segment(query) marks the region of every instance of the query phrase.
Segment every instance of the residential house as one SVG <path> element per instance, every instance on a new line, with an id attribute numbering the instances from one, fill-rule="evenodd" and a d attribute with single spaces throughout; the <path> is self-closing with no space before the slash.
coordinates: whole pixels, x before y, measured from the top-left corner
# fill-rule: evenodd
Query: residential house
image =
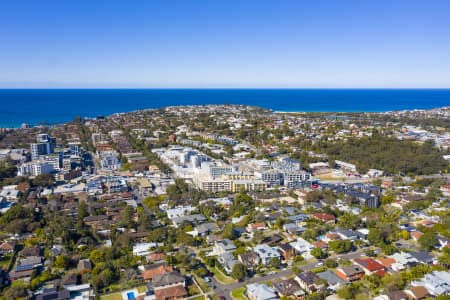
<path id="1" fill-rule="evenodd" d="M 165 253 L 152 253 L 146 257 L 148 263 L 149 262 L 155 262 L 164 261 L 166 256 Z"/>
<path id="2" fill-rule="evenodd" d="M 185 277 L 176 271 L 172 272 L 166 273 L 154 276 L 152 282 L 156 300 L 175 300 L 186 299 L 187 295 L 187 292 L 185 288 L 186 283 L 185 281 Z"/>
<path id="3" fill-rule="evenodd" d="M 246 294 L 249 299 L 250 300 L 274 300 L 279 299 L 279 298 L 275 292 L 275 290 L 271 288 L 264 284 L 254 283 L 252 284 L 248 284 L 246 287 Z"/>
<path id="4" fill-rule="evenodd" d="M 396 260 L 390 257 L 384 257 L 376 259 L 376 261 L 377 261 L 384 266 L 386 270 L 397 272 L 404 269 L 403 265 L 400 264 L 396 262 Z"/>
<path id="5" fill-rule="evenodd" d="M 265 224 L 266 223 L 259 222 L 258 223 L 254 223 L 248 224 L 246 228 L 247 232 L 251 233 L 256 231 L 259 230 L 266 230 L 267 228 Z"/>
<path id="6" fill-rule="evenodd" d="M 386 273 L 385 268 L 382 264 L 371 258 L 357 258 L 353 259 L 353 261 L 356 265 L 360 266 L 364 271 L 366 275 L 379 274 L 377 275 L 384 276 Z"/>
<path id="7" fill-rule="evenodd" d="M 399 267 L 405 269 L 403 268 L 414 266 L 418 264 L 419 263 L 417 259 L 413 257 L 410 253 L 402 252 L 398 253 L 395 253 L 389 257 L 394 259 L 398 265 L 399 264 L 402 267 Z"/>
<path id="8" fill-rule="evenodd" d="M 398 290 L 397 291 L 393 291 L 387 294 L 378 296 L 379 297 L 375 297 L 374 300 L 407 300 L 409 299 L 406 293 L 402 291 Z"/>
<path id="9" fill-rule="evenodd" d="M 278 247 L 278 249 L 284 261 L 289 261 L 295 257 L 296 253 L 296 251 L 294 247 L 293 247 L 288 243 L 283 243 L 285 244 L 280 244 Z"/>
<path id="10" fill-rule="evenodd" d="M 313 245 L 302 238 L 298 238 L 297 240 L 289 244 L 296 250 L 297 253 L 305 257 L 306 258 L 310 256 L 310 252 L 314 247 Z"/>
<path id="11" fill-rule="evenodd" d="M 255 246 L 253 250 L 259 256 L 261 260 L 261 264 L 268 265 L 272 259 L 280 259 L 280 254 L 277 250 L 277 249 L 267 246 L 269 245 L 264 244 L 260 244 L 260 245 Z"/>
<path id="12" fill-rule="evenodd" d="M 304 291 L 303 291 L 298 283 L 293 279 L 287 279 L 276 283 L 274 283 L 273 287 L 277 294 L 281 297 L 291 297 L 295 299 L 301 299 L 306 295 Z"/>
<path id="13" fill-rule="evenodd" d="M 261 261 L 259 255 L 252 251 L 249 251 L 238 255 L 238 260 L 248 269 L 252 269 L 258 265 L 259 265 Z"/>
<path id="14" fill-rule="evenodd" d="M 325 213 L 315 213 L 311 215 L 314 219 L 318 220 L 327 224 L 334 225 L 336 222 L 336 217 L 333 215 Z"/>
<path id="15" fill-rule="evenodd" d="M 164 263 L 160 263 L 144 267 L 144 271 L 141 275 L 142 278 L 147 281 L 152 281 L 153 278 L 157 275 L 168 273 L 173 271 L 173 268 L 170 266 L 166 264 L 168 263 L 162 262 Z"/>
<path id="16" fill-rule="evenodd" d="M 326 271 L 315 274 L 317 275 L 317 276 L 326 282 L 327 282 L 328 288 L 334 291 L 337 291 L 341 285 L 345 284 L 345 281 L 343 280 L 339 277 L 334 272 L 330 271 Z"/>
<path id="17" fill-rule="evenodd" d="M 32 247 L 29 247 L 25 248 L 21 251 L 19 252 L 20 256 L 27 257 L 40 256 L 40 248 L 36 246 Z"/>
<path id="18" fill-rule="evenodd" d="M 325 287 L 324 282 L 323 280 L 314 273 L 310 271 L 306 272 L 304 272 L 296 275 L 295 280 L 299 283 L 300 287 L 309 293 L 311 293 L 316 292 L 321 290 Z"/>
<path id="19" fill-rule="evenodd" d="M 13 281 L 18 279 L 22 279 L 26 281 L 30 280 L 32 275 L 36 270 L 41 268 L 42 266 L 42 257 L 38 256 L 34 257 L 23 258 L 18 260 L 16 268 L 11 272 L 9 274 L 10 279 Z"/>
<path id="20" fill-rule="evenodd" d="M 71 299 L 70 296 L 70 291 L 64 288 L 62 289 L 57 290 L 56 288 L 48 288 L 43 290 L 41 294 L 36 295 L 35 299 L 38 300 L 46 300 L 51 299 L 66 300 Z"/>
<path id="21" fill-rule="evenodd" d="M 0 250 L 4 253 L 6 254 L 13 253 L 15 249 L 16 245 L 16 241 L 12 240 L 11 241 L 7 241 L 3 242 L 0 246 Z"/>
<path id="22" fill-rule="evenodd" d="M 298 235 L 299 235 L 305 231 L 307 229 L 294 223 L 288 223 L 283 225 L 283 230 L 291 234 Z"/>
<path id="23" fill-rule="evenodd" d="M 217 259 L 217 260 L 222 266 L 226 272 L 227 274 L 231 274 L 232 271 L 234 266 L 239 262 L 236 260 L 231 252 L 224 252 L 226 253 L 220 254 Z"/>
<path id="24" fill-rule="evenodd" d="M 43 258 L 40 256 L 34 256 L 30 257 L 24 258 L 19 259 L 17 264 L 18 268 L 19 268 L 23 266 L 29 266 L 34 269 L 36 269 L 42 267 L 42 262 Z"/>
<path id="25" fill-rule="evenodd" d="M 430 294 L 434 296 L 438 296 L 444 294 L 450 293 L 450 273 L 445 271 L 434 271 L 431 273 L 427 274 L 420 280 L 411 282 L 411 286 L 423 286 L 427 289 Z"/>
<path id="26" fill-rule="evenodd" d="M 430 255 L 430 253 L 426 251 L 421 251 L 417 252 L 412 252 L 410 253 L 412 257 L 413 257 L 419 262 L 423 264 L 428 264 L 430 265 L 436 262 L 436 259 Z"/>
<path id="27" fill-rule="evenodd" d="M 228 239 L 224 239 L 222 240 L 216 241 L 213 247 L 213 255 L 219 255 L 223 254 L 227 252 L 232 252 L 236 250 L 236 247 L 232 241 Z"/>
<path id="28" fill-rule="evenodd" d="M 423 286 L 413 286 L 408 289 L 404 291 L 407 296 L 412 300 L 422 300 L 426 299 L 429 295 L 429 293 L 427 289 Z"/>
<path id="29" fill-rule="evenodd" d="M 316 241 L 311 244 L 316 248 L 319 248 L 323 250 L 326 250 L 328 248 L 328 244 L 323 241 Z"/>
<path id="30" fill-rule="evenodd" d="M 137 243 L 133 245 L 133 255 L 138 256 L 147 256 L 151 254 L 150 249 L 156 247 L 160 245 L 161 244 L 150 242 L 152 243 Z"/>
<path id="31" fill-rule="evenodd" d="M 94 299 L 95 297 L 94 291 L 93 287 L 89 284 L 81 284 L 79 285 L 74 285 L 66 287 L 65 288 L 70 292 L 71 296 L 71 300 L 81 300 Z"/>
<path id="32" fill-rule="evenodd" d="M 173 218 L 172 221 L 175 228 L 177 228 L 182 224 L 186 222 L 194 224 L 200 224 L 206 221 L 207 221 L 207 219 L 204 215 L 200 214 L 192 214 L 194 215 L 189 215 Z"/>
<path id="33" fill-rule="evenodd" d="M 79 273 L 83 273 L 90 272 L 92 269 L 92 265 L 89 259 L 83 259 L 79 261 L 77 266 L 77 270 Z"/>
<path id="34" fill-rule="evenodd" d="M 360 267 L 356 265 L 352 265 L 350 266 L 346 266 L 336 269 L 336 275 L 340 277 L 343 280 L 347 282 L 353 282 L 362 279 L 365 273 L 363 269 Z"/>
<path id="35" fill-rule="evenodd" d="M 410 234 L 411 238 L 415 241 L 418 241 L 419 239 L 423 234 L 422 232 L 418 231 L 412 231 Z"/>
<path id="36" fill-rule="evenodd" d="M 335 231 L 340 237 L 341 239 L 346 240 L 354 241 L 359 239 L 361 235 L 359 232 L 351 230 L 339 229 L 335 230 Z"/>
<path id="37" fill-rule="evenodd" d="M 189 234 L 195 237 L 200 236 L 204 237 L 216 231 L 218 231 L 219 227 L 214 223 L 204 223 L 196 226 L 193 231 L 187 232 Z"/>

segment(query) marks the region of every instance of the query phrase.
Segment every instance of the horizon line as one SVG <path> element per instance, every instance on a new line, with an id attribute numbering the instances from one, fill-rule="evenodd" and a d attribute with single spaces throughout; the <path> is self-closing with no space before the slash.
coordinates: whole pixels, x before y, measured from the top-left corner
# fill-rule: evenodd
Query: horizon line
<path id="1" fill-rule="evenodd" d="M 450 90 L 450 87 L 0 87 L 0 90 Z"/>

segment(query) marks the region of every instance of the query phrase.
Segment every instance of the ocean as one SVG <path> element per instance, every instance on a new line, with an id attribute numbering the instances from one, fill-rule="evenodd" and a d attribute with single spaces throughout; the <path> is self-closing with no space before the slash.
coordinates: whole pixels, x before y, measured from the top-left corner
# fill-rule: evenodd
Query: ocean
<path id="1" fill-rule="evenodd" d="M 450 89 L 0 89 L 0 127 L 18 127 L 24 122 L 32 125 L 61 123 L 72 120 L 77 116 L 88 117 L 104 116 L 119 112 L 126 112 L 135 110 L 177 105 L 236 104 L 253 105 L 285 112 L 378 112 L 409 109 L 428 109 L 445 106 L 450 106 Z"/>

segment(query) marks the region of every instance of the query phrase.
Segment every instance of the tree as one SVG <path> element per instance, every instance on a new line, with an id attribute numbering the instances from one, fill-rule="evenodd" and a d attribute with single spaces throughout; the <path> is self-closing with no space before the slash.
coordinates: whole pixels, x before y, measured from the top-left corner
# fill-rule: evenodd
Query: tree
<path id="1" fill-rule="evenodd" d="M 238 263 L 234 265 L 232 270 L 231 275 L 234 279 L 241 281 L 242 280 L 246 277 L 247 271 L 244 265 L 240 263 Z"/>
<path id="2" fill-rule="evenodd" d="M 327 259 L 325 262 L 325 266 L 328 268 L 335 268 L 339 265 L 338 264 L 335 260 L 331 259 Z"/>
<path id="3" fill-rule="evenodd" d="M 165 228 L 161 227 L 160 228 L 156 228 L 148 232 L 148 240 L 151 242 L 161 242 L 167 239 L 167 231 Z"/>
<path id="4" fill-rule="evenodd" d="M 26 286 L 23 280 L 17 280 L 12 283 L 12 284 L 6 291 L 5 290 L 3 295 L 4 295 L 6 299 L 19 299 L 23 297 L 23 298 L 27 296 L 27 293 Z"/>
<path id="5" fill-rule="evenodd" d="M 89 258 L 94 264 L 98 264 L 98 263 L 106 261 L 105 260 L 105 252 L 101 249 L 95 249 L 93 250 L 92 250 L 89 256 Z"/>
<path id="6" fill-rule="evenodd" d="M 361 219 L 357 216 L 353 214 L 349 213 L 344 213 L 343 215 L 339 217 L 338 221 L 338 225 L 343 228 L 346 229 L 355 229 L 360 225 L 361 221 Z"/>
<path id="7" fill-rule="evenodd" d="M 425 232 L 418 240 L 419 243 L 424 249 L 429 250 L 439 245 L 439 242 L 436 234 L 432 232 Z"/>
<path id="8" fill-rule="evenodd" d="M 320 248 L 316 247 L 317 248 L 313 248 L 310 252 L 310 254 L 314 256 L 315 258 L 320 259 L 324 258 L 326 257 L 326 253 Z"/>
<path id="9" fill-rule="evenodd" d="M 367 237 L 368 241 L 375 245 L 385 244 L 385 237 L 383 233 L 380 229 L 376 228 L 371 228 L 369 232 Z"/>
<path id="10" fill-rule="evenodd" d="M 77 217 L 82 220 L 89 215 L 86 202 L 84 201 L 80 201 L 78 205 Z"/>
<path id="11" fill-rule="evenodd" d="M 348 252 L 352 249 L 352 242 L 348 240 L 339 240 L 335 241 L 331 241 L 329 244 L 329 246 L 331 250 L 338 254 Z"/>
<path id="12" fill-rule="evenodd" d="M 32 184 L 35 186 L 49 187 L 49 186 L 53 185 L 55 181 L 52 175 L 50 174 L 41 174 L 37 176 L 32 180 Z"/>
<path id="13" fill-rule="evenodd" d="M 230 223 L 224 226 L 223 230 L 222 234 L 224 238 L 230 239 L 232 240 L 237 238 L 237 234 L 235 230 L 234 229 L 234 224 Z"/>
<path id="14" fill-rule="evenodd" d="M 274 257 L 274 258 L 271 259 L 269 263 L 269 265 L 273 268 L 279 269 L 281 265 L 281 262 L 279 258 Z"/>
<path id="15" fill-rule="evenodd" d="M 68 257 L 64 255 L 61 255 L 57 257 L 55 261 L 55 267 L 62 269 L 66 269 L 69 265 L 69 259 Z"/>
<path id="16" fill-rule="evenodd" d="M 353 299 L 356 293 L 358 292 L 356 288 L 353 284 L 348 284 L 350 285 L 345 285 L 340 288 L 337 292 L 337 294 L 340 298 L 347 299 Z"/>
<path id="17" fill-rule="evenodd" d="M 388 192 L 388 193 L 382 196 L 381 199 L 381 204 L 389 204 L 395 201 L 395 197 L 393 193 L 392 192 Z"/>
<path id="18" fill-rule="evenodd" d="M 450 268 L 450 251 L 448 250 L 444 250 L 442 254 L 438 259 L 439 263 L 443 266 L 448 268 L 449 266 Z M 445 248 L 443 249 L 447 249 L 449 248 Z"/>
<path id="19" fill-rule="evenodd" d="M 408 231 L 406 230 L 402 230 L 399 235 L 400 235 L 400 238 L 404 240 L 408 240 L 410 237 L 410 235 Z"/>

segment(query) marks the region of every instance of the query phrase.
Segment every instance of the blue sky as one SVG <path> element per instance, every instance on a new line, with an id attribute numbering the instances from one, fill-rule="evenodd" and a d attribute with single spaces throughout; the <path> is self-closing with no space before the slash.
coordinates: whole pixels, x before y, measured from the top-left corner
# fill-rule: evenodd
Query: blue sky
<path id="1" fill-rule="evenodd" d="M 202 1 L 198 0 L 132 0 L 128 1 L 102 0 L 0 0 L 0 87 L 180 87 L 266 87 L 307 88 L 356 87 L 450 87 L 450 1 L 382 0 L 307 0 L 225 0 Z"/>

